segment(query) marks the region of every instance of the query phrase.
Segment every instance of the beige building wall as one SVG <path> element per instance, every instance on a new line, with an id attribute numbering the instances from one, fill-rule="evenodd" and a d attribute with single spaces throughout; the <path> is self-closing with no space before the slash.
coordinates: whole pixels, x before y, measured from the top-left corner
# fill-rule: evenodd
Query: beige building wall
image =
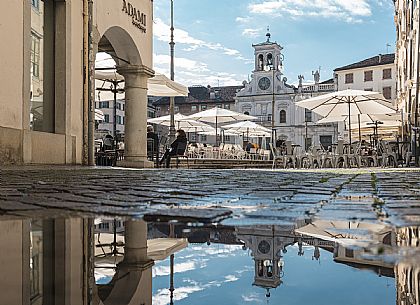
<path id="1" fill-rule="evenodd" d="M 0 64 L 2 72 L 0 75 L 0 127 L 5 127 L 17 129 L 22 129 L 22 110 L 23 64 L 24 48 L 22 36 L 23 31 L 24 5 L 24 1 L 6 0 L 2 2 L 2 8 L 0 12 L 1 19 L 0 26 L 0 34 L 2 38 L 2 46 L 0 49 Z"/>
<path id="2" fill-rule="evenodd" d="M 335 72 L 337 80 L 338 87 L 338 91 L 349 89 L 360 90 L 368 90 L 376 92 L 383 93 L 383 89 L 386 87 L 391 87 L 391 97 L 390 101 L 394 103 L 396 98 L 397 93 L 396 86 L 396 71 L 395 64 L 387 64 L 385 65 L 372 66 L 366 67 L 346 70 L 342 70 Z M 373 71 L 373 81 L 364 81 L 364 71 Z M 383 69 L 391 69 L 391 79 L 383 79 Z M 345 75 L 353 72 L 353 83 L 345 83 Z"/>
<path id="3" fill-rule="evenodd" d="M 417 68 L 419 57 L 418 49 L 419 11 L 418 1 L 408 0 L 397 0 L 395 3 L 395 19 L 397 40 L 396 45 L 397 82 L 397 103 L 400 109 L 404 109 L 405 112 L 411 114 L 411 123 L 414 124 L 414 120 L 416 108 L 417 78 L 419 72 Z"/>
<path id="4" fill-rule="evenodd" d="M 40 1 L 39 13 L 31 8 L 31 1 L 23 0 L 5 0 L 0 11 L 0 34 L 3 39 L 0 51 L 0 64 L 2 68 L 0 79 L 0 164 L 80 164 L 82 160 L 83 136 L 84 131 L 83 124 L 83 10 L 83 1 L 77 0 L 55 1 L 55 64 L 55 77 L 52 81 L 55 90 L 52 101 L 55 106 L 51 112 L 50 132 L 32 131 L 30 121 L 31 91 L 41 94 L 46 93 L 42 89 L 47 82 L 44 76 L 52 76 L 45 70 L 42 74 L 42 58 L 40 64 L 40 75 L 38 79 L 31 78 L 31 33 L 36 32 L 41 38 L 45 34 L 42 26 L 44 1 Z M 120 57 L 124 59 L 119 65 L 140 67 L 141 71 L 145 70 L 147 75 L 152 75 L 152 14 L 153 2 L 149 0 L 94 0 L 94 44 L 98 45 L 100 39 L 105 33 Z M 133 18 L 123 10 L 123 5 L 133 7 L 146 16 L 146 24 L 143 31 L 138 24 L 133 24 Z M 143 97 L 137 100 L 143 105 Z M 143 123 L 146 129 L 146 118 Z M 143 154 L 138 154 L 140 160 Z"/>

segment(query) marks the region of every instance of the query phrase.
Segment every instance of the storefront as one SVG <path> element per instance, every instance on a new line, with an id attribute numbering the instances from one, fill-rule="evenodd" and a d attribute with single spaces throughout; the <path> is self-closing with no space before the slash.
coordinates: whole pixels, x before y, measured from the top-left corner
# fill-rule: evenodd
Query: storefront
<path id="1" fill-rule="evenodd" d="M 0 77 L 0 164 L 78 164 L 87 163 L 89 147 L 88 132 L 89 105 L 88 101 L 94 86 L 88 86 L 90 69 L 88 63 L 94 61 L 96 52 L 107 52 L 116 60 L 119 73 L 125 77 L 126 87 L 126 122 L 125 153 L 127 165 L 142 167 L 146 162 L 147 79 L 155 74 L 152 68 L 152 44 L 153 0 L 109 0 L 93 1 L 93 7 L 88 7 L 88 1 L 62 0 L 8 0 L 2 3 L 0 30 L 3 41 L 0 50 L 0 62 L 2 69 Z M 88 27 L 88 12 L 92 12 L 92 19 Z M 92 52 L 88 54 L 89 46 Z"/>

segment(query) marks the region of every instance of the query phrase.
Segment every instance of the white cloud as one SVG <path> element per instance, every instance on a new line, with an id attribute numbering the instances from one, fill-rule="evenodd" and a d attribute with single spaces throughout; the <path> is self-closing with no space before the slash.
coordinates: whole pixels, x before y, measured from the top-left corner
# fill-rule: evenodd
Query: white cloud
<path id="1" fill-rule="evenodd" d="M 242 31 L 242 35 L 244 36 L 248 36 L 249 37 L 254 38 L 260 35 L 260 30 L 258 29 L 253 29 L 247 28 Z"/>
<path id="2" fill-rule="evenodd" d="M 240 279 L 234 275 L 227 275 L 229 276 L 225 276 L 225 280 L 226 284 L 228 282 L 234 282 Z"/>
<path id="3" fill-rule="evenodd" d="M 221 71 L 219 72 L 210 70 L 207 64 L 202 62 L 180 57 L 176 57 L 174 60 L 175 68 L 175 80 L 178 82 L 188 86 L 195 85 L 227 86 L 232 85 L 239 85 L 248 77 L 245 75 L 240 75 Z M 170 55 L 158 54 L 154 54 L 154 70 L 158 73 L 164 74 L 168 76 L 170 73 L 169 69 L 170 59 Z M 236 50 L 227 50 L 226 52 L 234 53 Z"/>
<path id="4" fill-rule="evenodd" d="M 368 17 L 372 15 L 371 7 L 367 0 L 301 0 L 297 1 L 291 0 L 270 0 L 261 2 L 249 4 L 249 11 L 254 14 L 270 15 L 275 17 L 278 16 L 289 16 L 293 18 L 306 17 L 316 17 L 341 19 L 342 21 L 350 23 L 361 22 L 363 17 Z"/>
<path id="5" fill-rule="evenodd" d="M 240 60 L 245 60 L 245 59 L 238 50 L 231 49 L 226 47 L 219 43 L 206 42 L 206 41 L 192 37 L 187 31 L 177 28 L 174 31 L 174 39 L 176 44 L 181 44 L 188 45 L 188 47 L 183 49 L 185 51 L 194 51 L 200 48 L 205 48 L 209 49 L 213 51 L 222 52 L 227 55 L 232 56 Z M 160 19 L 156 17 L 154 24 L 154 36 L 160 41 L 166 42 L 170 42 L 170 26 L 166 24 Z"/>
<path id="6" fill-rule="evenodd" d="M 252 18 L 248 16 L 246 17 L 238 17 L 234 20 L 238 23 L 242 23 L 243 24 L 248 23 L 252 21 Z"/>
<path id="7" fill-rule="evenodd" d="M 187 286 L 183 287 L 179 287 L 175 289 L 173 297 L 174 301 L 178 301 L 182 300 L 186 298 L 191 294 L 195 292 L 201 291 L 205 289 L 204 287 L 196 286 Z M 153 297 L 153 304 L 156 305 L 166 305 L 170 303 L 170 293 L 169 289 L 161 289 L 157 291 L 157 292 Z"/>
<path id="8" fill-rule="evenodd" d="M 207 260 L 194 260 L 192 261 L 179 263 L 175 264 L 174 269 L 174 273 L 185 273 L 185 272 L 203 268 L 204 268 L 208 265 L 206 264 Z M 170 268 L 169 266 L 161 265 L 157 265 L 152 269 L 153 277 L 160 276 L 166 276 L 170 275 Z"/>
<path id="9" fill-rule="evenodd" d="M 263 302 L 261 296 L 255 293 L 251 293 L 247 295 L 242 295 L 242 298 L 244 302 L 261 303 Z"/>

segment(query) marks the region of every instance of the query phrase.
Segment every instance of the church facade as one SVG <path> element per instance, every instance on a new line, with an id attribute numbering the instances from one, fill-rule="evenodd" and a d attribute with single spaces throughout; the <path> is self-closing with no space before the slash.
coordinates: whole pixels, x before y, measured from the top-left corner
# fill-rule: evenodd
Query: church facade
<path id="1" fill-rule="evenodd" d="M 273 134 L 277 145 L 286 140 L 301 146 L 304 150 L 312 146 L 322 146 L 326 148 L 336 141 L 339 137 L 336 124 L 319 125 L 315 123 L 321 118 L 316 114 L 297 106 L 295 102 L 315 96 L 336 91 L 336 87 L 333 79 L 321 83 L 319 70 L 314 72 L 314 83 L 303 85 L 303 76 L 299 76 L 299 83 L 298 87 L 288 84 L 288 80 L 283 74 L 283 67 L 284 57 L 282 53 L 283 47 L 276 42 L 270 41 L 271 36 L 268 32 L 266 42 L 253 45 L 255 58 L 255 65 L 250 82 L 244 82 L 244 88 L 236 96 L 236 111 L 249 114 L 258 118 L 258 122 L 264 126 L 273 130 Z"/>

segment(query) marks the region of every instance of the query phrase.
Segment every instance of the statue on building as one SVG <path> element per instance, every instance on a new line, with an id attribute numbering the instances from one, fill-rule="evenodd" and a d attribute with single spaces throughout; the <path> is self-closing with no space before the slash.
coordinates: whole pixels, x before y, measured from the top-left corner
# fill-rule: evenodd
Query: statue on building
<path id="1" fill-rule="evenodd" d="M 320 80 L 320 68 L 319 70 L 313 71 L 312 70 L 312 74 L 314 77 L 315 84 L 319 84 Z"/>
<path id="2" fill-rule="evenodd" d="M 303 84 L 304 76 L 302 75 L 298 75 L 299 84 L 298 87 L 301 88 L 302 88 Z"/>

